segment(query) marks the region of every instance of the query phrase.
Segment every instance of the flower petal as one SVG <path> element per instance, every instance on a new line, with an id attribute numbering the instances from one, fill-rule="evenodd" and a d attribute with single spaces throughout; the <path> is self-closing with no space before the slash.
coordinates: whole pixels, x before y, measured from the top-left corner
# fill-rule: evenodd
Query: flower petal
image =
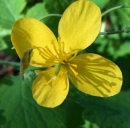
<path id="1" fill-rule="evenodd" d="M 89 46 L 94 41 L 98 34 L 100 30 L 101 22 L 101 14 L 100 10 L 95 4 L 90 1 L 86 0 L 78 0 L 70 5 L 65 11 L 59 23 L 59 29 L 58 27 L 59 35 L 60 36 L 62 41 L 66 44 L 66 48 L 70 49 L 70 47 L 73 49 L 83 49 Z"/>
<path id="2" fill-rule="evenodd" d="M 14 23 L 13 28 L 12 26 L 11 40 L 16 51 L 19 57 L 21 58 L 25 51 L 26 51 L 30 48 L 33 48 L 35 46 L 43 48 L 48 45 L 52 43 L 52 41 L 57 42 L 57 41 L 54 35 L 50 29 L 45 25 L 41 22 L 35 19 L 31 18 L 22 18 L 20 19 Z M 39 51 L 35 49 L 34 49 L 32 53 L 33 57 L 32 60 L 34 60 L 38 63 L 43 62 L 43 64 L 45 60 L 39 55 Z"/>
<path id="3" fill-rule="evenodd" d="M 33 84 L 32 89 L 33 96 L 37 103 L 42 106 L 46 107 L 50 107 L 51 108 L 55 107 L 59 105 L 63 102 L 66 97 L 68 93 L 69 85 L 68 79 L 66 73 L 66 71 L 62 66 L 61 69 L 56 79 L 57 80 L 53 79 L 54 77 L 55 68 L 52 68 L 46 71 L 41 73 L 36 79 Z M 52 80 L 49 84 L 47 82 L 49 81 Z"/>
<path id="4" fill-rule="evenodd" d="M 112 96 L 116 94 L 120 91 L 122 83 L 122 74 L 118 66 L 111 61 L 99 55 L 95 54 L 83 54 L 74 58 L 70 63 L 73 64 L 77 64 L 77 69 L 74 70 L 79 74 L 76 76 L 75 77 L 71 71 L 69 71 L 70 75 L 70 78 L 72 82 L 76 87 L 78 89 L 85 93 L 95 96 L 104 97 Z"/>

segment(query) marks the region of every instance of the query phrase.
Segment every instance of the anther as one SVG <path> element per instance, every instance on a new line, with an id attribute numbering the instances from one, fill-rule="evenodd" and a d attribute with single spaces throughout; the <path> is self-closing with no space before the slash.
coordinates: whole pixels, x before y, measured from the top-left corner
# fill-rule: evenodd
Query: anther
<path id="1" fill-rule="evenodd" d="M 78 71 L 77 73 L 71 65 L 69 67 L 72 72 L 74 75 L 75 76 L 79 75 L 78 74 Z"/>
<path id="2" fill-rule="evenodd" d="M 43 65 L 42 63 L 38 63 L 34 61 L 31 61 L 32 64 Z"/>
<path id="3" fill-rule="evenodd" d="M 36 64 L 36 62 L 35 61 L 31 61 L 32 64 Z"/>
<path id="4" fill-rule="evenodd" d="M 68 60 L 70 61 L 76 57 L 77 53 L 78 52 L 74 53 L 74 55 Z"/>

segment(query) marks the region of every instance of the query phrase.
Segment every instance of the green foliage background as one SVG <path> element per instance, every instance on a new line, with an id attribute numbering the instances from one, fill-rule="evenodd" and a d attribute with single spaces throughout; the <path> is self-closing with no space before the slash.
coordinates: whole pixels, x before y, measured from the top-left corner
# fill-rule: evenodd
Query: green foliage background
<path id="1" fill-rule="evenodd" d="M 25 79 L 23 82 L 18 75 L 10 77 L 0 78 L 0 128 L 130 128 L 130 78 L 129 80 L 130 72 L 130 34 L 127 33 L 114 34 L 116 35 L 103 36 L 99 35 L 98 37 L 92 45 L 83 52 L 91 52 L 99 54 L 115 62 L 121 69 L 123 74 L 124 80 L 121 92 L 117 95 L 113 97 L 107 98 L 101 98 L 89 96 L 80 92 L 73 87 L 70 82 L 70 89 L 69 94 L 63 104 L 53 109 L 47 108 L 42 107 L 37 104 L 32 97 L 31 90 L 32 81 L 35 79 L 35 73 L 31 70 L 27 70 L 25 73 Z M 34 0 L 0 0 L 0 51 L 4 52 L 17 58 L 18 58 L 15 52 L 15 50 L 11 50 L 12 46 L 10 39 L 11 28 L 14 22 L 18 19 L 22 17 L 32 17 L 38 19 L 40 19 L 46 15 L 53 13 L 62 14 L 69 4 L 71 4 L 74 0 Z M 106 25 L 105 31 L 121 30 L 130 25 L 130 8 L 126 9 L 119 9 L 111 12 L 103 17 L 102 23 Z M 130 4 L 129 0 L 112 0 L 91 0 L 101 8 L 102 12 L 106 10 L 115 6 L 122 5 Z M 58 35 L 57 30 L 60 17 L 48 17 L 42 21 L 48 26 L 49 26 L 56 36 Z"/>

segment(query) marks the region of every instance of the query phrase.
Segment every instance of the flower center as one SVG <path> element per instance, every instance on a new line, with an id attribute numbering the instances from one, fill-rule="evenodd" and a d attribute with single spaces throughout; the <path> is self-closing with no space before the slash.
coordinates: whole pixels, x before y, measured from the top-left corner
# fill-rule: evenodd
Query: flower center
<path id="1" fill-rule="evenodd" d="M 75 58 L 76 54 L 77 56 L 77 51 L 72 50 L 71 47 L 70 47 L 68 51 L 70 52 L 66 52 L 64 41 L 63 43 L 60 38 L 59 36 L 58 41 L 59 42 L 56 42 L 52 41 L 50 45 L 46 46 L 43 48 L 35 46 L 33 46 L 33 48 L 38 50 L 39 51 L 39 55 L 45 60 L 48 62 L 50 62 L 54 63 L 55 68 L 56 66 L 55 76 L 57 76 L 60 70 L 61 66 L 63 66 L 63 65 L 67 67 L 65 68 L 69 68 L 74 74 L 75 75 L 79 74 L 75 71 L 75 68 L 78 66 L 75 64 L 71 64 L 68 62 Z M 38 64 L 40 64 L 35 62 L 35 61 L 32 62 Z"/>

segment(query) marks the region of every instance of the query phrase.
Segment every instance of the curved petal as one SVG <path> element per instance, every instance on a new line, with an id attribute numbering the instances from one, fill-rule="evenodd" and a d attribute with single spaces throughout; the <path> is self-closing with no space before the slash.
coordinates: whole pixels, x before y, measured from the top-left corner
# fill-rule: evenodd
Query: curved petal
<path id="1" fill-rule="evenodd" d="M 43 48 L 48 45 L 52 43 L 53 40 L 53 42 L 57 42 L 57 41 L 54 35 L 50 29 L 45 25 L 41 22 L 35 19 L 31 18 L 22 18 L 20 19 L 14 23 L 13 28 L 12 26 L 11 40 L 16 51 L 19 57 L 21 58 L 24 52 L 30 48 L 33 48 L 34 46 Z M 39 51 L 35 49 L 34 48 L 32 56 L 33 55 L 32 61 L 33 60 L 38 63 L 43 62 L 44 65 L 44 61 L 45 61 L 43 57 L 39 56 Z"/>
<path id="2" fill-rule="evenodd" d="M 70 75 L 70 78 L 72 82 L 76 87 L 78 89 L 85 93 L 95 96 L 104 97 L 112 96 L 116 94 L 120 91 L 122 83 L 122 74 L 118 66 L 111 61 L 99 55 L 95 54 L 83 54 L 76 57 L 72 60 L 71 60 L 70 64 L 77 64 L 77 70 L 75 67 L 75 71 L 78 72 L 78 75 L 76 76 L 75 77 L 71 71 L 69 71 Z"/>
<path id="3" fill-rule="evenodd" d="M 59 23 L 59 29 L 58 27 L 59 35 L 60 36 L 62 41 L 66 44 L 66 48 L 70 49 L 70 47 L 73 49 L 83 49 L 89 46 L 94 41 L 98 34 L 100 30 L 101 22 L 101 14 L 100 10 L 95 4 L 90 1 L 86 0 L 77 0 L 77 1 L 73 3 L 67 8 L 63 14 L 63 15 Z"/>
<path id="4" fill-rule="evenodd" d="M 41 73 L 36 79 L 33 84 L 32 89 L 33 96 L 37 103 L 42 106 L 46 107 L 50 107 L 51 108 L 55 107 L 59 105 L 63 102 L 67 95 L 68 94 L 69 86 L 68 77 L 67 79 L 66 71 L 62 66 L 61 69 L 56 79 L 57 80 L 53 79 L 54 77 L 55 68 L 52 68 L 46 71 Z M 48 82 L 49 81 L 51 82 Z"/>

